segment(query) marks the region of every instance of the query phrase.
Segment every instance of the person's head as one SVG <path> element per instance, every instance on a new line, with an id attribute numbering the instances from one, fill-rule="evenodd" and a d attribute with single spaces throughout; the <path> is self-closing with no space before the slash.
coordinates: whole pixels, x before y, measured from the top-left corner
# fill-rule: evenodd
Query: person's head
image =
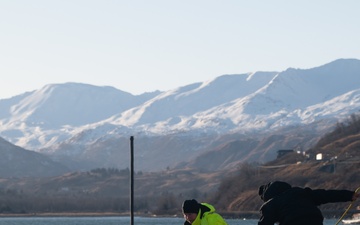
<path id="1" fill-rule="evenodd" d="M 185 220 L 189 222 L 191 224 L 196 218 L 200 208 L 200 204 L 194 199 L 190 199 L 192 200 L 185 200 L 182 205 L 182 210 Z"/>

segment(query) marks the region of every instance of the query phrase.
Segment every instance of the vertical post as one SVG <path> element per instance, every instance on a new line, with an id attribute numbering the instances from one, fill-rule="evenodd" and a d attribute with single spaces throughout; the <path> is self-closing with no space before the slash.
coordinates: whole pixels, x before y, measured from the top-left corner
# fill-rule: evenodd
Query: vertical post
<path id="1" fill-rule="evenodd" d="M 134 225 L 134 138 L 132 135 L 130 138 L 130 225 Z"/>

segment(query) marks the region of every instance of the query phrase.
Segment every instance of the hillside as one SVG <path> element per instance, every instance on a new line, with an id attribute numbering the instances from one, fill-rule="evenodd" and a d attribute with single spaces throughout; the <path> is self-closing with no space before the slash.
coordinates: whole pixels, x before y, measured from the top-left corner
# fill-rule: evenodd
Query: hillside
<path id="1" fill-rule="evenodd" d="M 170 214 L 180 214 L 179 207 L 184 199 L 193 198 L 214 204 L 218 210 L 240 216 L 244 215 L 256 217 L 258 209 L 262 203 L 257 194 L 258 187 L 262 184 L 275 180 L 285 181 L 295 186 L 308 186 L 312 188 L 339 189 L 346 189 L 355 190 L 360 184 L 360 162 L 358 148 L 360 129 L 360 117 L 353 115 L 350 120 L 343 123 L 339 123 L 334 131 L 324 136 L 315 146 L 304 153 L 292 152 L 262 165 L 253 163 L 242 163 L 233 168 L 212 173 L 194 169 L 171 169 L 158 172 L 137 172 L 135 176 L 135 211 L 145 213 Z M 21 212 L 25 213 L 50 211 L 51 212 L 124 212 L 128 211 L 129 191 L 129 171 L 114 169 L 96 169 L 88 172 L 76 172 L 48 178 L 9 178 L 0 180 L 0 197 L 6 202 L 0 212 Z M 337 204 L 328 204 L 321 207 L 325 212 L 327 216 L 339 216 L 344 210 L 348 203 L 341 203 Z M 316 160 L 315 155 L 321 152 L 325 154 L 322 160 Z M 18 202 L 23 202 L 19 206 Z"/>
<path id="2" fill-rule="evenodd" d="M 0 173 L 0 177 L 44 177 L 55 176 L 63 174 L 70 171 L 67 167 L 57 162 L 42 154 L 32 151 L 26 150 L 18 146 L 12 144 L 0 137 L 0 164 L 1 168 Z"/>
<path id="3" fill-rule="evenodd" d="M 343 123 L 338 123 L 336 129 L 322 137 L 315 146 L 304 153 L 305 154 L 295 152 L 287 154 L 263 165 L 259 165 L 243 164 L 240 168 L 237 175 L 228 177 L 222 181 L 216 195 L 211 201 L 216 203 L 219 209 L 226 211 L 251 211 L 256 210 L 261 206 L 262 202 L 258 196 L 257 191 L 260 185 L 276 180 L 281 180 L 289 183 L 294 186 L 298 186 L 325 189 L 345 189 L 354 190 L 360 186 L 360 156 L 359 152 L 360 132 L 360 116 L 356 115 L 352 115 L 351 119 Z M 337 204 L 328 204 L 321 206 L 322 209 L 336 215 L 343 211 L 349 203 L 339 203 Z M 316 160 L 316 154 L 322 154 L 322 160 Z M 335 212 L 332 210 L 340 210 Z"/>

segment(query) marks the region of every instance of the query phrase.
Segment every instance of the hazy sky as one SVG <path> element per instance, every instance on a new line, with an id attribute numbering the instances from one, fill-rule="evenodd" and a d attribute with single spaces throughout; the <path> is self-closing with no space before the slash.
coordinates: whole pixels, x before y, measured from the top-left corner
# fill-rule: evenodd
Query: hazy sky
<path id="1" fill-rule="evenodd" d="M 360 58 L 360 0 L 303 0 L 299 1 L 277 0 L 108 0 L 0 0 L 0 99 L 11 97 L 29 91 L 42 88 L 45 84 L 72 82 L 78 82 L 102 86 L 107 85 L 135 94 L 159 90 L 163 91 L 192 83 L 206 81 L 224 74 L 238 74 L 259 71 L 283 71 L 290 67 L 306 69 L 319 66 L 340 58 Z"/>

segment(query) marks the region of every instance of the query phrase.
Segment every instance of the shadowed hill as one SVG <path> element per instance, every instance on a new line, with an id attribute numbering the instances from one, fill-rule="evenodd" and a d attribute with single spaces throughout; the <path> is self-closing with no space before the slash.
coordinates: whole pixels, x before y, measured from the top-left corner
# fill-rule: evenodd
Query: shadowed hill
<path id="1" fill-rule="evenodd" d="M 0 137 L 0 163 L 1 167 L 0 172 L 0 177 L 47 177 L 60 175 L 70 171 L 68 168 L 44 155 L 32 151 L 26 150 L 20 147 L 14 145 Z"/>

